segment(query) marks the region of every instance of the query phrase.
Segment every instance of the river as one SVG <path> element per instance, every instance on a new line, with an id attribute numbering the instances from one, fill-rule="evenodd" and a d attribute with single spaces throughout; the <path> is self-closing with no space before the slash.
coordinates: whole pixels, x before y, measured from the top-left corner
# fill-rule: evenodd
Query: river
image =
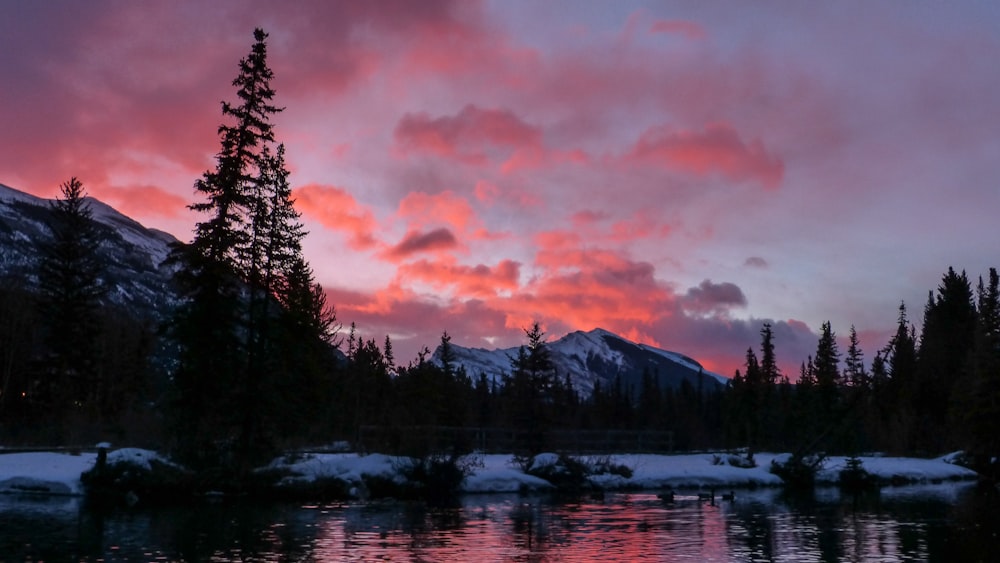
<path id="1" fill-rule="evenodd" d="M 93 510 L 77 497 L 0 496 L 0 561 L 255 561 L 524 561 L 992 561 L 1000 552 L 997 492 L 966 483 L 886 488 L 881 493 L 855 497 L 831 488 L 818 489 L 814 494 L 790 496 L 777 489 L 737 490 L 733 501 L 698 499 L 696 491 L 677 491 L 673 504 L 664 502 L 653 492 L 634 492 L 564 498 L 546 496 L 468 495 L 449 506 L 428 506 L 418 503 L 382 502 L 323 505 L 239 502 L 206 502 L 184 507 Z"/>

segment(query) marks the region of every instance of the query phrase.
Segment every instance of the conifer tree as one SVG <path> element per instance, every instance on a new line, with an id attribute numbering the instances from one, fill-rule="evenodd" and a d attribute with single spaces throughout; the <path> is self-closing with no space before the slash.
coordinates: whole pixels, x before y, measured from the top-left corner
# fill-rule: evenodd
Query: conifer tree
<path id="1" fill-rule="evenodd" d="M 455 368 L 454 364 L 455 360 L 455 355 L 450 343 L 451 339 L 450 335 L 446 331 L 442 333 L 440 341 L 440 353 L 439 357 L 442 367 L 442 369 L 447 377 L 453 377 L 455 372 Z"/>
<path id="2" fill-rule="evenodd" d="M 289 420 L 289 408 L 300 403 L 291 393 L 309 394 L 305 381 L 315 381 L 328 345 L 334 344 L 335 317 L 301 252 L 301 241 L 305 234 L 293 205 L 283 145 L 274 146 L 273 116 L 283 110 L 273 104 L 272 72 L 267 63 L 266 33 L 257 28 L 250 54 L 240 62 L 236 80 L 238 103 L 222 102 L 222 113 L 229 121 L 219 127 L 220 146 L 215 169 L 205 172 L 194 189 L 206 199 L 190 207 L 210 216 L 197 224 L 192 244 L 176 248 L 171 259 L 178 267 L 175 279 L 184 300 L 172 321 L 171 332 L 180 349 L 180 361 L 174 377 L 176 390 L 174 435 L 185 442 L 179 453 L 194 465 L 221 463 L 245 467 L 268 456 L 276 438 L 267 431 L 276 421 Z M 301 354 L 287 354 L 284 349 L 299 345 Z"/>
<path id="3" fill-rule="evenodd" d="M 829 321 L 822 324 L 816 355 L 813 364 L 817 385 L 820 389 L 831 390 L 841 385 L 843 381 L 838 367 L 840 356 L 835 336 Z"/>
<path id="4" fill-rule="evenodd" d="M 396 368 L 393 350 L 391 340 L 389 335 L 387 334 L 385 338 L 384 345 L 384 355 L 386 363 L 390 373 L 395 372 Z"/>
<path id="5" fill-rule="evenodd" d="M 908 322 L 906 304 L 901 302 L 897 319 L 897 329 L 887 348 L 886 354 L 889 358 L 888 365 L 888 373 L 890 378 L 894 383 L 895 389 L 904 393 L 913 385 L 912 381 L 915 377 L 917 357 L 916 349 L 915 328 Z"/>
<path id="6" fill-rule="evenodd" d="M 973 355 L 971 359 L 970 377 L 960 401 L 960 419 L 966 431 L 963 437 L 966 450 L 972 457 L 974 467 L 982 475 L 995 481 L 1000 475 L 1000 441 L 996 429 L 996 421 L 1000 419 L 1000 280 L 996 268 L 990 268 L 988 286 L 984 286 L 981 277 L 977 289 L 978 318 Z"/>
<path id="7" fill-rule="evenodd" d="M 92 216 L 82 182 L 74 177 L 60 186 L 61 196 L 52 203 L 53 220 L 49 225 L 52 236 L 51 242 L 41 245 L 38 277 L 46 347 L 50 356 L 42 361 L 46 372 L 39 397 L 57 412 L 70 407 L 78 407 L 90 402 L 97 387 L 97 339 L 101 301 L 108 289 L 103 279 L 104 267 L 98 255 L 101 239 L 100 231 Z"/>
<path id="8" fill-rule="evenodd" d="M 763 383 L 774 386 L 773 385 L 777 384 L 781 377 L 780 369 L 778 368 L 773 340 L 773 335 L 772 328 L 770 323 L 764 323 L 760 332 L 761 336 L 761 350 L 760 373 Z"/>
<path id="9" fill-rule="evenodd" d="M 539 323 L 535 321 L 531 329 L 524 330 L 528 340 L 527 353 L 527 363 L 525 367 L 529 374 L 533 386 L 537 389 L 544 399 L 551 399 L 550 393 L 555 381 L 554 365 L 545 340 L 545 334 L 541 329 Z"/>
<path id="10" fill-rule="evenodd" d="M 260 174 L 266 144 L 274 140 L 272 116 L 283 110 L 271 103 L 275 93 L 270 84 L 274 74 L 267 64 L 266 32 L 259 28 L 254 31 L 255 42 L 249 55 L 240 61 L 239 74 L 232 84 L 238 88 L 239 105 L 222 102 L 222 115 L 233 119 L 236 123 L 220 125 L 221 149 L 217 156 L 217 165 L 215 171 L 207 171 L 194 187 L 208 201 L 193 204 L 191 208 L 196 211 L 210 213 L 211 217 L 196 226 L 194 244 L 200 253 L 210 259 L 228 264 L 238 271 L 253 267 L 247 261 L 247 249 L 251 242 L 247 229 L 248 219 L 254 211 L 255 196 L 259 197 L 259 189 L 263 181 Z"/>
<path id="11" fill-rule="evenodd" d="M 844 378 L 846 383 L 854 387 L 859 388 L 867 387 L 869 382 L 867 373 L 865 369 L 863 355 L 855 327 L 852 325 L 850 330 L 849 345 L 845 361 Z"/>
<path id="12" fill-rule="evenodd" d="M 917 361 L 916 384 L 912 398 L 912 407 L 919 423 L 919 428 L 916 435 L 920 440 L 918 447 L 930 453 L 942 451 L 958 431 L 956 409 L 958 402 L 953 404 L 956 381 L 968 385 L 967 368 L 973 345 L 977 319 L 972 290 L 965 272 L 958 274 L 950 267 L 937 291 L 937 296 L 930 294 L 925 313 Z"/>
<path id="13" fill-rule="evenodd" d="M 777 364 L 773 331 L 770 323 L 764 323 L 761 329 L 761 359 L 759 367 L 761 383 L 761 388 L 758 393 L 758 399 L 757 414 L 761 445 L 773 446 L 778 432 L 778 404 L 777 387 L 783 376 Z"/>

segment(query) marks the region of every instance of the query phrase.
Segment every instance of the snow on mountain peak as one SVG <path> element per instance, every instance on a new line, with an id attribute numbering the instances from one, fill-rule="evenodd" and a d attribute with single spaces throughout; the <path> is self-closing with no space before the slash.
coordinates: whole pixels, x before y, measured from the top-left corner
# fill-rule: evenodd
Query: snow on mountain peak
<path id="1" fill-rule="evenodd" d="M 619 381 L 622 385 L 637 387 L 645 373 L 658 377 L 661 387 L 676 387 L 685 382 L 694 385 L 706 383 L 723 385 L 729 380 L 722 376 L 706 371 L 699 363 L 685 355 L 635 343 L 604 329 L 597 328 L 587 332 L 577 330 L 546 344 L 558 378 L 568 377 L 582 397 L 589 396 L 598 381 L 605 390 Z M 490 350 L 479 348 L 467 348 L 452 344 L 456 365 L 463 366 L 469 375 L 476 378 L 483 374 L 490 380 L 498 381 L 512 372 L 512 360 L 517 357 L 518 348 Z M 433 361 L 440 363 L 440 347 L 433 356 Z"/>

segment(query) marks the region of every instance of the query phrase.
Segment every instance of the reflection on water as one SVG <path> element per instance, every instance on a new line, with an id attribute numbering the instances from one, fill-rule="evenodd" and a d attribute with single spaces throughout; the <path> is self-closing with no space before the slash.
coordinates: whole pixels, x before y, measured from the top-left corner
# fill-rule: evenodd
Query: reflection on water
<path id="1" fill-rule="evenodd" d="M 514 495 L 468 496 L 454 506 L 438 507 L 396 502 L 332 505 L 223 503 L 154 510 L 118 510 L 105 514 L 90 509 L 75 498 L 0 497 L 0 560 L 5 561 L 280 561 L 653 561 L 987 561 L 1000 549 L 997 493 L 965 484 L 886 489 L 880 494 L 859 497 L 841 496 L 836 489 L 822 489 L 809 496 L 788 496 L 779 490 L 737 491 L 735 502 L 709 502 L 678 492 L 673 503 L 664 503 L 653 492 L 572 498 L 526 497 Z"/>

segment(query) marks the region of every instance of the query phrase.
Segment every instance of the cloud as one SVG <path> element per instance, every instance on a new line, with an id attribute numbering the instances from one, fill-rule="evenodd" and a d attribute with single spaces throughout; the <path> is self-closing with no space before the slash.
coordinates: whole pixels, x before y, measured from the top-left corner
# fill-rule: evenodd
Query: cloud
<path id="1" fill-rule="evenodd" d="M 745 260 L 743 265 L 750 268 L 765 269 L 769 267 L 769 263 L 763 258 L 758 256 L 751 256 Z"/>
<path id="2" fill-rule="evenodd" d="M 394 135 L 398 148 L 405 154 L 414 153 L 426 153 L 475 165 L 486 165 L 499 149 L 506 149 L 500 157 L 507 160 L 513 151 L 521 149 L 530 151 L 537 150 L 541 145 L 541 131 L 524 122 L 511 111 L 503 109 L 481 109 L 473 105 L 467 105 L 456 115 L 433 118 L 425 113 L 406 114 L 398 123 Z"/>
<path id="3" fill-rule="evenodd" d="M 472 299 L 444 303 L 420 296 L 398 286 L 391 286 L 368 293 L 328 287 L 326 291 L 329 302 L 336 303 L 338 318 L 347 325 L 356 321 L 360 334 L 381 343 L 386 334 L 392 334 L 397 360 L 402 364 L 416 357 L 418 351 L 426 346 L 433 348 L 444 330 L 456 336 L 456 344 L 467 346 L 494 347 L 497 342 L 503 345 L 516 342 L 520 335 L 505 326 L 506 316 L 502 311 L 489 307 L 482 300 Z"/>
<path id="4" fill-rule="evenodd" d="M 397 269 L 397 279 L 401 282 L 422 281 L 438 288 L 452 288 L 460 299 L 490 297 L 495 297 L 501 292 L 509 292 L 518 290 L 521 263 L 511 260 L 503 260 L 493 267 L 481 264 L 470 266 L 457 264 L 452 260 L 434 262 L 426 260 L 420 260 L 415 262 L 403 264 Z"/>
<path id="5" fill-rule="evenodd" d="M 651 33 L 661 33 L 681 35 L 692 40 L 701 40 L 707 38 L 707 33 L 703 27 L 699 24 L 694 22 L 682 20 L 658 20 L 651 24 L 649 29 Z"/>
<path id="6" fill-rule="evenodd" d="M 407 218 L 413 227 L 423 227 L 435 224 L 441 224 L 450 226 L 460 232 L 465 232 L 472 226 L 482 224 L 468 200 L 450 191 L 441 192 L 433 195 L 418 191 L 407 194 L 400 202 L 398 212 L 399 216 Z"/>
<path id="7" fill-rule="evenodd" d="M 115 187 L 105 187 L 96 192 L 95 196 L 127 215 L 160 215 L 168 217 L 176 217 L 184 211 L 189 202 L 184 199 L 157 186 L 149 185 L 136 185 L 138 186 Z"/>
<path id="8" fill-rule="evenodd" d="M 644 132 L 626 157 L 628 161 L 647 162 L 675 170 L 703 176 L 717 171 L 733 181 L 755 180 L 772 190 L 780 185 L 784 175 L 784 165 L 780 158 L 770 155 L 759 138 L 746 143 L 742 140 L 736 130 L 728 124 L 711 124 L 703 132 L 679 131 L 667 126 L 652 127 Z"/>
<path id="9" fill-rule="evenodd" d="M 408 232 L 400 242 L 383 253 L 384 257 L 393 261 L 397 261 L 414 254 L 452 249 L 458 246 L 458 242 L 453 233 L 448 228 L 439 228 L 427 232 L 413 231 Z"/>
<path id="10" fill-rule="evenodd" d="M 351 194 L 341 188 L 316 184 L 309 184 L 294 190 L 295 205 L 304 215 L 314 218 L 328 228 L 347 233 L 351 247 L 357 249 L 369 249 L 377 244 L 374 234 L 377 223 L 372 211 L 358 203 Z"/>
<path id="11" fill-rule="evenodd" d="M 743 307 L 747 306 L 747 300 L 741 289 L 736 285 L 730 282 L 714 283 L 707 279 L 700 283 L 697 287 L 693 287 L 688 290 L 681 301 L 682 307 L 688 312 L 700 315 L 708 314 L 719 315 L 725 314 L 729 310 L 735 307 Z"/>
<path id="12" fill-rule="evenodd" d="M 645 210 L 641 210 L 628 219 L 615 222 L 611 226 L 611 232 L 608 237 L 610 241 L 625 242 L 652 237 L 661 238 L 669 236 L 671 229 L 670 225 L 662 224 L 649 212 Z"/>

